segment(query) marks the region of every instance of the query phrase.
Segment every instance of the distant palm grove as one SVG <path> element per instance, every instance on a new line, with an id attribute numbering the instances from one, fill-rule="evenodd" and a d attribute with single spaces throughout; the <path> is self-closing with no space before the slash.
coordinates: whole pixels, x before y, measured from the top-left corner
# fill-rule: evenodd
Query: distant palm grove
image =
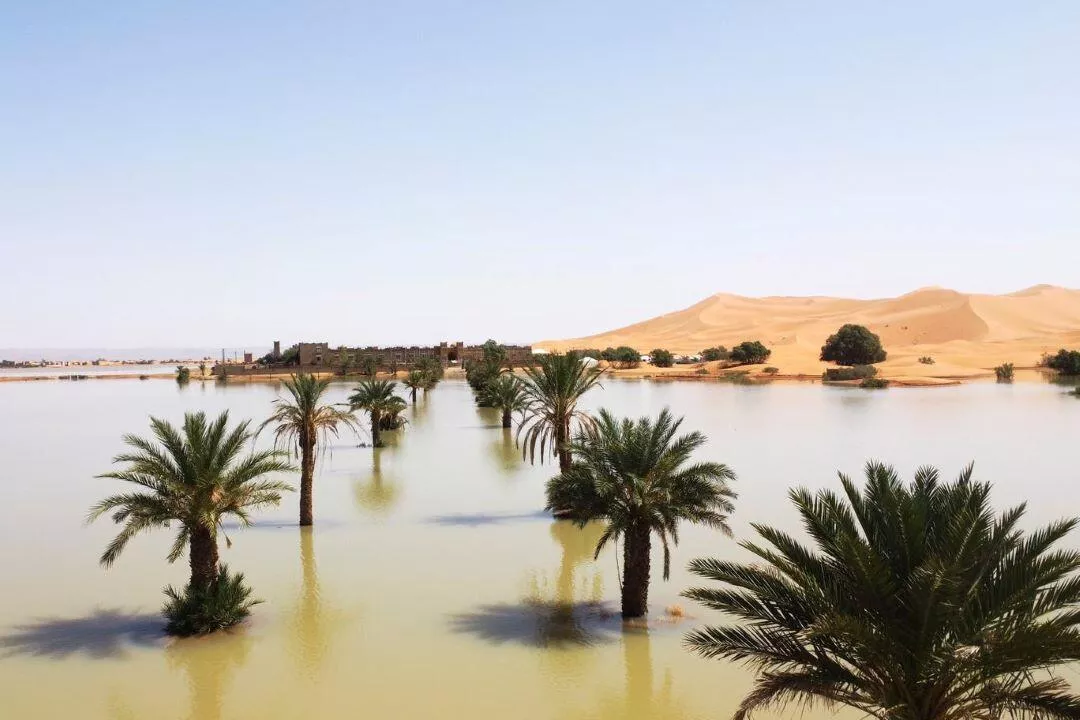
<path id="1" fill-rule="evenodd" d="M 705 658 L 741 663 L 753 670 L 754 683 L 737 708 L 736 719 L 787 706 L 845 708 L 882 720 L 942 720 L 1018 718 L 1080 718 L 1080 700 L 1059 671 L 1080 659 L 1080 553 L 1061 546 L 1080 521 L 1070 517 L 1034 529 L 1024 523 L 1025 505 L 999 510 L 991 502 L 991 485 L 977 480 L 971 465 L 950 481 L 927 465 L 907 480 L 887 464 L 868 462 L 859 480 L 843 475 L 825 489 L 790 488 L 787 499 L 803 522 L 800 538 L 761 522 L 747 522 L 754 536 L 739 539 L 745 561 L 693 558 L 688 568 L 702 583 L 681 593 L 687 599 L 719 612 L 727 621 L 696 626 L 685 637 L 687 649 Z M 243 529 L 259 509 L 277 505 L 298 484 L 300 528 L 316 523 L 316 466 L 331 440 L 347 437 L 376 449 L 421 416 L 414 406 L 443 380 L 443 364 L 420 362 L 399 375 L 368 367 L 343 404 L 327 401 L 332 379 L 299 372 L 288 377 L 260 426 L 190 412 L 179 427 L 151 417 L 149 436 L 125 435 L 113 469 L 98 477 L 123 482 L 128 491 L 107 497 L 90 508 L 89 521 L 107 516 L 120 528 L 99 559 L 106 568 L 118 560 L 130 540 L 148 529 L 169 528 L 175 533 L 167 561 L 188 557 L 190 572 L 184 588 L 166 587 L 165 628 L 174 635 L 206 634 L 241 623 L 258 601 L 242 575 L 220 562 L 219 547 L 226 517 Z M 668 580 L 682 529 L 698 525 L 724 543 L 731 537 L 740 483 L 756 482 L 706 454 L 709 440 L 666 407 L 654 417 L 624 417 L 584 404 L 604 388 L 600 358 L 614 366 L 636 365 L 643 357 L 631 348 L 539 354 L 523 366 L 513 362 L 503 345 L 489 340 L 461 364 L 477 406 L 492 409 L 492 420 L 527 462 L 551 467 L 544 491 L 546 509 L 563 527 L 599 525 L 593 559 L 610 547 L 617 553 L 620 613 L 628 628 L 647 624 L 653 576 Z M 840 365 L 827 380 L 872 380 L 886 354 L 878 337 L 861 326 L 845 325 L 822 347 L 821 359 Z M 707 347 L 700 360 L 762 364 L 772 351 L 749 339 L 731 348 Z M 680 360 L 663 348 L 653 348 L 648 361 L 663 368 Z M 1065 350 L 1048 360 L 1066 374 L 1074 358 Z M 255 443 L 263 429 L 272 436 L 272 448 L 258 449 Z M 1012 379 L 1011 363 L 996 372 L 1002 383 Z"/>

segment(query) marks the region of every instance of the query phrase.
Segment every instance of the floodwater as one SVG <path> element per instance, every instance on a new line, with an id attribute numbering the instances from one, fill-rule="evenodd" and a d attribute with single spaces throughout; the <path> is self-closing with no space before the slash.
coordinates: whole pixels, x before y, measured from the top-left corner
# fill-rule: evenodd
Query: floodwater
<path id="1" fill-rule="evenodd" d="M 649 602 L 656 621 L 649 630 L 623 630 L 617 615 L 618 584 L 614 552 L 591 557 L 599 527 L 579 530 L 542 514 L 544 482 L 552 468 L 524 464 L 494 412 L 477 410 L 464 383 L 446 381 L 409 412 L 410 425 L 383 450 L 358 447 L 356 438 L 342 436 L 322 457 L 315 485 L 315 531 L 297 529 L 298 497 L 258 516 L 256 528 L 228 532 L 234 544 L 221 555 L 232 568 L 243 571 L 263 603 L 241 630 L 204 639 L 172 641 L 160 635 L 161 587 L 186 582 L 187 563 L 166 564 L 169 534 L 138 536 L 112 570 L 102 571 L 96 559 L 114 530 L 107 520 L 88 527 L 82 522 L 88 506 L 120 485 L 93 476 L 108 469 L 124 432 L 147 434 L 149 414 L 178 421 L 185 410 L 230 411 L 234 418 L 264 419 L 278 390 L 270 384 L 212 384 L 117 380 L 106 383 L 0 383 L 0 718 L 192 718 L 198 720 L 292 718 L 654 718 L 662 720 L 729 717 L 751 679 L 742 667 L 692 656 L 680 644 L 687 629 L 718 617 L 678 597 L 693 581 L 684 566 L 694 556 L 744 557 L 733 541 L 709 529 L 685 528 L 669 582 L 660 581 L 657 557 Z M 890 461 L 907 475 L 920 464 L 937 464 L 948 477 L 975 459 L 977 477 L 995 482 L 998 507 L 1027 500 L 1029 525 L 1079 511 L 1075 456 L 1080 401 L 1053 385 L 1027 384 L 877 391 L 804 385 L 738 386 L 725 384 L 612 381 L 589 395 L 587 405 L 629 414 L 654 414 L 667 405 L 710 438 L 700 457 L 729 463 L 739 475 L 735 535 L 747 538 L 757 520 L 795 530 L 795 515 L 785 497 L 789 486 L 836 487 L 836 470 L 858 474 L 867 457 Z M 679 602 L 689 617 L 678 623 L 662 621 L 665 608 Z M 787 717 L 823 714 L 792 708 Z M 333 399 L 344 399 L 349 386 L 338 385 Z"/>

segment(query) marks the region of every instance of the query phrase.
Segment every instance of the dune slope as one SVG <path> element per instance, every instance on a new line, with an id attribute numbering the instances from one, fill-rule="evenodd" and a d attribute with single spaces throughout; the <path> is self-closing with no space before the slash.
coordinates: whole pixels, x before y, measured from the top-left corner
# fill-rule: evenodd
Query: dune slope
<path id="1" fill-rule="evenodd" d="M 820 346 L 842 323 L 862 323 L 881 336 L 890 357 L 880 368 L 889 377 L 961 378 L 985 374 L 1001 362 L 1013 362 L 1019 367 L 1035 366 L 1043 352 L 1052 352 L 1061 347 L 1080 347 L 1080 290 L 1041 285 L 1005 295 L 966 294 L 942 288 L 924 288 L 896 298 L 861 300 L 821 297 L 777 297 L 751 298 L 719 293 L 686 309 L 589 337 L 534 343 L 537 348 L 560 350 L 628 345 L 645 352 L 658 347 L 684 354 L 696 353 L 704 348 L 719 345 L 732 346 L 744 340 L 760 340 L 774 351 L 769 363 L 787 374 L 819 374 L 826 365 L 818 360 Z M 923 356 L 933 357 L 932 366 L 917 362 Z"/>

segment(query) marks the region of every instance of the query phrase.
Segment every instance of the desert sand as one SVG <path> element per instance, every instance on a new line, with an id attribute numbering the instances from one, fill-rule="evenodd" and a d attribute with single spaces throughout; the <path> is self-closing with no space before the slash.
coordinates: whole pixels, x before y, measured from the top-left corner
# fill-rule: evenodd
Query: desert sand
<path id="1" fill-rule="evenodd" d="M 1041 285 L 1005 295 L 966 294 L 943 288 L 924 288 L 895 298 L 866 300 L 819 297 L 772 297 L 754 298 L 725 294 L 716 294 L 686 309 L 593 336 L 535 343 L 535 347 L 550 351 L 628 345 L 644 353 L 662 347 L 678 354 L 695 354 L 708 347 L 722 345 L 729 348 L 745 340 L 760 340 L 773 351 L 767 365 L 777 367 L 783 376 L 819 376 L 829 364 L 817 360 L 824 340 L 846 322 L 865 325 L 881 337 L 889 358 L 878 366 L 881 376 L 905 383 L 926 384 L 992 376 L 994 366 L 1010 361 L 1018 368 L 1035 368 L 1043 354 L 1063 347 L 1080 348 L 1080 290 Z M 636 373 L 666 374 L 654 368 L 640 367 Z M 668 374 L 687 374 L 686 366 L 669 369 Z M 934 364 L 920 364 L 919 357 L 933 357 Z"/>

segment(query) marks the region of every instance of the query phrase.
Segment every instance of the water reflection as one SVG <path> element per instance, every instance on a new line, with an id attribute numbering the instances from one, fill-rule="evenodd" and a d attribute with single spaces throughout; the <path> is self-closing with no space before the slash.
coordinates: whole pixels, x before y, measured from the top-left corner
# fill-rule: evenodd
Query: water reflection
<path id="1" fill-rule="evenodd" d="M 513 430 L 509 428 L 500 428 L 498 436 L 489 446 L 496 468 L 504 475 L 513 475 L 521 468 L 523 463 L 520 451 L 515 442 Z"/>
<path id="2" fill-rule="evenodd" d="M 666 671 L 658 688 L 655 678 L 652 654 L 652 640 L 648 631 L 640 628 L 634 629 L 628 627 L 624 631 L 622 641 L 625 687 L 605 697 L 596 716 L 603 719 L 620 720 L 653 720 L 660 718 L 671 720 L 687 717 L 687 712 L 675 699 L 672 686 L 673 682 L 670 670 Z"/>
<path id="3" fill-rule="evenodd" d="M 294 655 L 300 662 L 301 667 L 308 676 L 314 676 L 325 658 L 331 634 L 327 623 L 329 611 L 324 605 L 319 585 L 317 567 L 314 552 L 314 533 L 312 527 L 300 527 L 300 543 L 302 571 L 302 584 L 300 597 L 292 621 L 293 630 L 292 638 L 295 648 Z"/>
<path id="4" fill-rule="evenodd" d="M 382 459 L 383 453 L 392 448 L 375 448 L 372 452 L 372 468 L 369 474 L 354 481 L 354 496 L 358 505 L 364 510 L 375 515 L 385 515 L 400 501 L 401 490 L 399 485 L 392 476 L 385 477 L 382 468 Z"/>
<path id="5" fill-rule="evenodd" d="M 177 640 L 166 649 L 166 657 L 170 667 L 183 669 L 187 676 L 190 697 L 191 711 L 188 717 L 192 720 L 221 720 L 224 696 L 236 671 L 246 661 L 252 641 L 241 631 L 222 632 L 206 637 Z"/>

